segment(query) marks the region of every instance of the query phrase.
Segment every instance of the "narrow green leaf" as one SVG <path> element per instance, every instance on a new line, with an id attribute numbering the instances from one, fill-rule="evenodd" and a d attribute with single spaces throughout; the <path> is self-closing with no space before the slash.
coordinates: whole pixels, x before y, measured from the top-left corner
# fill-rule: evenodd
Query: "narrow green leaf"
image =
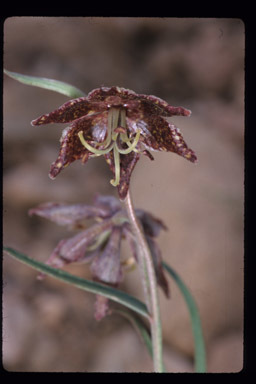
<path id="1" fill-rule="evenodd" d="M 201 373 L 206 373 L 206 358 L 204 341 L 202 329 L 201 322 L 198 309 L 196 304 L 189 290 L 182 280 L 178 275 L 167 263 L 163 262 L 163 266 L 177 284 L 184 298 L 189 310 L 192 327 L 193 334 L 195 346 L 195 368 L 196 372 Z"/>
<path id="2" fill-rule="evenodd" d="M 33 259 L 9 247 L 4 247 L 4 251 L 5 251 L 11 256 L 25 264 L 43 273 L 54 277 L 62 281 L 70 284 L 76 287 L 91 293 L 98 294 L 102 295 L 129 308 L 143 316 L 148 318 L 148 312 L 144 303 L 140 301 L 134 297 L 124 292 L 108 286 L 82 278 L 78 277 L 67 272 L 59 269 L 54 268 L 48 265 Z"/>
<path id="3" fill-rule="evenodd" d="M 132 312 L 122 308 L 120 309 L 115 309 L 113 312 L 121 315 L 127 319 L 132 324 L 139 335 L 144 342 L 146 346 L 150 356 L 153 357 L 152 344 L 150 333 L 141 319 Z"/>
<path id="4" fill-rule="evenodd" d="M 149 330 L 140 317 L 135 314 L 134 312 L 128 311 L 125 309 L 121 308 L 119 309 L 115 309 L 113 312 L 121 315 L 127 319 L 132 325 L 135 329 L 139 336 L 141 338 L 145 345 L 151 358 L 153 358 L 152 340 L 151 339 L 150 332 Z M 163 366 L 164 372 L 166 372 L 165 366 L 164 368 Z"/>
<path id="5" fill-rule="evenodd" d="M 64 82 L 52 79 L 38 77 L 30 76 L 25 75 L 9 71 L 4 69 L 4 73 L 10 77 L 24 84 L 25 84 L 42 88 L 57 92 L 65 95 L 72 99 L 85 96 L 84 92 L 73 86 Z"/>

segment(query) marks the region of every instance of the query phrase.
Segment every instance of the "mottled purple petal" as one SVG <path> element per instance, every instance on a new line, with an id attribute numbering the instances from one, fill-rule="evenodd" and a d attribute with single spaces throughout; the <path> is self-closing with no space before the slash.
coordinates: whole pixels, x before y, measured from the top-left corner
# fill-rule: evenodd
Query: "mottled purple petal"
<path id="1" fill-rule="evenodd" d="M 155 217 L 149 213 L 145 211 L 140 209 L 135 209 L 136 215 L 139 219 L 143 227 L 145 234 L 151 237 L 154 237 L 158 236 L 160 231 L 163 230 L 167 230 L 167 228 L 163 221 Z"/>
<path id="2" fill-rule="evenodd" d="M 49 202 L 47 203 L 41 204 L 38 206 L 29 210 L 29 215 L 37 215 L 43 217 L 52 221 L 60 225 L 75 226 L 79 226 L 84 219 L 97 218 L 102 218 L 109 217 L 110 211 L 104 207 L 88 206 L 90 205 L 81 204 L 67 205 L 69 204 Z"/>
<path id="3" fill-rule="evenodd" d="M 104 87 L 98 88 L 92 91 L 88 95 L 88 100 L 93 101 L 104 101 L 108 107 L 114 106 L 119 107 L 124 107 L 127 109 L 127 113 L 128 117 L 134 117 L 138 112 L 142 114 L 141 119 L 145 114 L 149 115 L 153 114 L 168 117 L 176 115 L 183 116 L 190 116 L 191 111 L 182 107 L 174 107 L 170 105 L 165 101 L 153 95 L 137 94 L 133 91 L 128 89 L 112 86 L 114 87 Z"/>
<path id="4" fill-rule="evenodd" d="M 84 116 L 76 120 L 71 124 L 71 128 L 76 129 L 76 132 L 83 131 L 83 135 L 85 139 L 90 141 L 91 140 L 99 142 L 101 142 L 105 140 L 107 133 L 107 126 L 108 112 L 104 111 L 100 113 L 96 113 Z"/>
<path id="5" fill-rule="evenodd" d="M 139 100 L 140 98 L 141 104 L 141 110 L 143 111 L 144 115 L 157 115 L 166 117 L 177 116 L 189 116 L 191 115 L 191 111 L 182 107 L 174 107 L 170 105 L 165 101 L 160 98 L 157 97 L 152 95 L 147 95 L 142 94 L 138 95 Z"/>
<path id="6" fill-rule="evenodd" d="M 154 159 L 153 155 L 147 150 L 143 150 L 142 152 L 141 150 L 141 153 L 148 157 L 152 162 Z"/>
<path id="7" fill-rule="evenodd" d="M 111 312 L 109 308 L 109 300 L 107 297 L 100 295 L 96 295 L 95 309 L 94 316 L 97 321 L 99 321 L 101 320 L 108 315 L 112 313 Z"/>
<path id="8" fill-rule="evenodd" d="M 110 195 L 101 195 L 97 194 L 94 199 L 94 205 L 100 209 L 101 209 L 105 210 L 109 212 L 109 214 L 113 215 L 117 212 L 121 210 L 121 204 L 119 200 L 115 197 Z"/>
<path id="9" fill-rule="evenodd" d="M 105 109 L 103 105 L 96 103 L 92 103 L 88 101 L 86 97 L 81 97 L 76 99 L 70 100 L 62 105 L 57 109 L 48 114 L 44 114 L 31 122 L 32 125 L 39 125 L 53 123 L 68 123 L 88 114 L 88 113 L 95 112 L 103 111 Z"/>
<path id="10" fill-rule="evenodd" d="M 86 251 L 88 247 L 92 245 L 100 234 L 106 231 L 111 229 L 113 224 L 110 219 L 108 219 L 96 224 L 84 231 L 83 231 L 72 237 L 67 239 L 61 240 L 57 246 L 54 250 L 52 255 L 49 260 L 55 260 L 59 259 L 64 260 L 65 264 L 79 261 L 84 260 Z"/>
<path id="11" fill-rule="evenodd" d="M 148 149 L 160 151 L 170 151 L 182 156 L 193 163 L 197 161 L 197 158 L 193 150 L 189 149 L 181 134 L 179 129 L 173 124 L 168 122 L 163 118 L 159 116 L 151 116 L 146 118 L 142 121 L 138 121 L 137 125 L 142 131 L 141 137 L 141 141 L 145 144 Z"/>
<path id="12" fill-rule="evenodd" d="M 120 248 L 122 229 L 119 227 L 114 227 L 107 243 L 104 249 L 93 261 L 90 268 L 94 278 L 95 279 L 105 283 L 115 285 L 119 284 L 122 278 L 121 264 L 120 259 Z"/>
<path id="13" fill-rule="evenodd" d="M 130 178 L 136 164 L 140 157 L 140 154 L 139 154 L 135 152 L 130 152 L 129 154 L 125 155 L 120 155 L 120 182 L 118 186 L 117 185 L 118 191 L 118 193 L 121 200 L 124 200 L 128 192 L 129 187 L 130 183 Z M 104 156 L 110 168 L 114 175 L 115 175 L 115 169 L 113 152 L 110 152 L 105 155 Z"/>
<path id="14" fill-rule="evenodd" d="M 64 130 L 61 140 L 61 146 L 60 150 L 59 155 L 56 161 L 51 165 L 50 176 L 53 179 L 59 174 L 62 169 L 70 164 L 76 160 L 81 160 L 84 165 L 92 155 L 82 144 L 78 136 L 79 131 L 83 131 L 84 138 L 88 141 L 94 140 L 95 135 L 99 136 L 99 131 L 101 131 L 101 139 L 104 140 L 107 130 L 107 112 L 102 112 L 104 113 L 89 115 L 78 119 L 72 123 L 69 127 Z"/>
<path id="15" fill-rule="evenodd" d="M 49 176 L 53 179 L 66 167 L 76 160 L 81 160 L 84 165 L 87 162 L 90 156 L 89 152 L 86 148 L 82 146 L 80 140 L 78 136 L 75 128 L 70 128 L 67 133 L 62 139 L 59 154 L 56 160 L 51 165 Z"/>
<path id="16" fill-rule="evenodd" d="M 167 297 L 170 297 L 169 286 L 164 274 L 164 271 L 162 265 L 162 261 L 161 252 L 157 244 L 151 236 L 147 234 L 147 233 L 143 227 L 145 235 L 152 257 L 158 285 L 161 287 Z M 134 237 L 129 226 L 130 225 L 127 225 L 123 227 L 123 232 L 127 240 L 131 250 L 134 259 L 138 262 L 138 257 L 137 253 L 138 251 L 135 238 Z M 157 233 L 159 231 L 154 228 L 154 229 Z M 138 213 L 136 209 L 136 216 L 137 214 Z M 155 236 L 155 231 L 154 234 Z"/>
<path id="17" fill-rule="evenodd" d="M 92 102 L 96 102 L 103 101 L 105 102 L 109 100 L 110 101 L 116 99 L 111 99 L 111 97 L 118 97 L 121 102 L 122 100 L 122 103 L 127 100 L 136 100 L 138 95 L 133 91 L 131 90 L 115 86 L 111 86 L 113 87 L 101 87 L 93 90 L 88 94 L 87 99 Z"/>
<path id="18" fill-rule="evenodd" d="M 61 269 L 62 268 L 67 264 L 71 262 L 71 261 L 67 259 L 60 256 L 62 246 L 65 246 L 65 243 L 68 241 L 65 239 L 61 239 L 63 240 L 60 240 L 56 247 L 54 249 L 50 256 L 46 262 L 46 264 L 47 264 L 55 268 Z"/>
<path id="19" fill-rule="evenodd" d="M 161 252 L 157 244 L 151 237 L 147 236 L 146 235 L 146 239 L 150 249 L 154 265 L 157 281 L 158 285 L 161 287 L 167 298 L 171 297 L 170 296 L 170 292 L 168 283 L 166 277 L 165 278 L 164 271 L 162 265 L 162 261 Z"/>

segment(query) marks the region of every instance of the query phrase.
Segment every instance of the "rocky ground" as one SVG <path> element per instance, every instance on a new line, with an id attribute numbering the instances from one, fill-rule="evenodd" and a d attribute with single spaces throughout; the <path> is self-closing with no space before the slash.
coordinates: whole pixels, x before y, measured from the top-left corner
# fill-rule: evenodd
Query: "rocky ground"
<path id="1" fill-rule="evenodd" d="M 136 206 L 150 211 L 163 219 L 169 230 L 159 236 L 163 257 L 180 274 L 191 290 L 200 310 L 207 350 L 208 372 L 237 372 L 243 368 L 243 200 L 244 156 L 243 151 L 244 129 L 244 25 L 239 19 L 113 18 L 54 18 L 14 17 L 6 20 L 4 27 L 4 67 L 9 70 L 31 75 L 58 79 L 73 84 L 87 92 L 100 86 L 118 85 L 141 93 L 157 95 L 173 105 L 182 105 L 192 110 L 191 118 L 177 117 L 170 120 L 181 129 L 186 141 L 198 156 L 198 164 L 194 165 L 174 154 L 156 152 L 154 163 L 146 158 L 141 159 L 133 174 L 131 186 Z M 152 371 L 152 362 L 128 321 L 114 314 L 98 323 L 93 318 L 94 296 L 48 278 L 38 282 L 36 272 L 4 255 L 3 348 L 4 367 L 9 371 L 92 372 L 133 372 Z M 110 173 L 102 158 L 92 159 L 85 167 L 76 162 L 63 171 L 54 182 L 48 178 L 49 167 L 57 156 L 62 126 L 31 127 L 30 121 L 64 103 L 68 98 L 59 94 L 24 85 L 4 77 L 4 243 L 40 260 L 45 260 L 60 239 L 70 234 L 43 219 L 28 217 L 28 209 L 44 201 L 91 202 L 95 193 L 116 195 L 116 191 L 109 183 Z M 166 366 L 170 372 L 193 372 L 193 342 L 187 309 L 175 283 L 171 281 L 171 298 L 168 302 L 160 291 Z M 137 271 L 127 274 L 121 288 L 141 298 L 141 289 Z M 69 266 L 68 271 L 90 278 L 87 266 Z"/>

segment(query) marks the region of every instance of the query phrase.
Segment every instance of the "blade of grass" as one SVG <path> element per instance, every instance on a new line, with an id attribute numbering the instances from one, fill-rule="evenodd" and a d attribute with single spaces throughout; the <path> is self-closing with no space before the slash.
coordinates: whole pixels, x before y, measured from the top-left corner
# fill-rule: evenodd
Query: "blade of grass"
<path id="1" fill-rule="evenodd" d="M 60 93 L 71 98 L 76 98 L 85 96 L 84 92 L 73 86 L 64 82 L 59 81 L 57 80 L 39 77 L 29 76 L 9 71 L 4 69 L 4 73 L 10 77 L 24 84 L 38 87 L 46 89 Z"/>
<path id="2" fill-rule="evenodd" d="M 152 344 L 150 333 L 146 326 L 138 316 L 131 312 L 121 308 L 122 309 L 116 309 L 111 312 L 119 314 L 121 315 L 127 319 L 132 324 L 139 335 L 145 344 L 146 347 L 150 356 L 153 357 Z"/>
<path id="3" fill-rule="evenodd" d="M 177 273 L 170 267 L 167 263 L 163 262 L 163 266 L 177 284 L 184 298 L 188 308 L 190 316 L 195 347 L 195 369 L 197 373 L 206 373 L 206 358 L 204 341 L 202 329 L 201 322 L 198 309 L 196 304 L 189 290 Z"/>
<path id="4" fill-rule="evenodd" d="M 36 260 L 32 259 L 25 255 L 9 247 L 4 247 L 4 251 L 5 251 L 11 256 L 23 263 L 47 275 L 49 275 L 83 290 L 96 294 L 104 296 L 127 307 L 141 315 L 147 318 L 149 317 L 145 304 L 140 301 L 134 297 L 124 292 L 111 287 L 76 276 L 62 270 L 54 268 L 46 264 L 40 262 Z"/>
<path id="5" fill-rule="evenodd" d="M 123 308 L 119 308 L 121 309 L 115 309 L 111 312 L 119 314 L 127 319 L 132 325 L 136 331 L 137 333 L 144 343 L 151 358 L 153 358 L 152 342 L 149 329 L 147 327 L 141 319 L 134 312 L 128 311 Z M 166 372 L 166 369 L 164 365 L 163 368 L 163 372 Z"/>
<path id="6" fill-rule="evenodd" d="M 148 313 L 145 304 L 134 297 L 127 294 L 119 290 L 88 280 L 75 276 L 67 272 L 49 266 L 36 260 L 32 259 L 25 255 L 9 247 L 4 247 L 4 250 L 11 256 L 25 264 L 41 272 L 56 278 L 64 282 L 91 293 L 103 295 L 114 301 L 119 303 L 141 315 L 148 318 Z M 191 321 L 195 345 L 195 368 L 196 372 L 201 373 L 206 372 L 206 361 L 204 341 L 199 313 L 195 302 L 189 290 L 179 276 L 167 263 L 163 262 L 163 266 L 177 284 L 185 300 L 189 310 Z M 132 320 L 146 344 L 149 353 L 152 354 L 152 343 L 147 330 L 141 321 L 129 314 L 131 322 Z"/>

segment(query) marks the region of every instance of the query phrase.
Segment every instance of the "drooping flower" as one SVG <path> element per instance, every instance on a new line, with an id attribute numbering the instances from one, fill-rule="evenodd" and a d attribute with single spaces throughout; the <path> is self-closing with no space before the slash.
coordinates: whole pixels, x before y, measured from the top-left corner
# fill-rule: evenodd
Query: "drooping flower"
<path id="1" fill-rule="evenodd" d="M 68 229 L 78 230 L 78 233 L 68 238 L 60 240 L 50 256 L 46 263 L 56 268 L 62 268 L 66 265 L 72 263 L 90 263 L 90 270 L 94 280 L 113 286 L 118 286 L 122 280 L 124 275 L 124 271 L 129 264 L 134 265 L 138 261 L 136 243 L 125 210 L 123 210 L 119 200 L 112 196 L 106 196 L 96 195 L 93 205 L 78 204 L 70 205 L 62 203 L 45 203 L 29 210 L 29 214 L 44 217 L 60 225 L 68 226 Z M 169 288 L 163 272 L 161 254 L 159 249 L 155 240 L 161 230 L 166 228 L 162 221 L 156 218 L 152 215 L 142 210 L 137 209 L 136 214 L 142 226 L 151 251 L 158 283 L 168 298 L 169 294 Z M 131 247 L 131 256 L 126 260 L 121 260 L 120 250 L 121 246 L 121 240 L 126 238 Z M 106 301 L 98 298 L 98 312 L 105 312 L 106 305 Z M 87 228 L 88 219 L 92 219 L 96 222 Z"/>
<path id="2" fill-rule="evenodd" d="M 87 97 L 82 97 L 68 101 L 59 108 L 32 121 L 32 125 L 39 125 L 53 123 L 71 123 L 69 127 L 64 129 L 60 140 L 61 145 L 58 159 L 51 165 L 50 177 L 54 179 L 64 167 L 78 159 L 85 163 L 91 158 L 97 156 L 104 156 L 114 176 L 111 182 L 112 186 L 117 186 L 119 195 L 122 200 L 126 197 L 129 186 L 131 174 L 142 153 L 153 160 L 153 155 L 148 151 L 170 151 L 182 156 L 192 162 L 196 162 L 196 155 L 186 144 L 178 128 L 166 120 L 167 117 L 176 116 L 189 116 L 192 112 L 182 107 L 173 107 L 163 100 L 155 96 L 138 94 L 130 90 L 113 86 L 97 88 L 89 93 Z"/>

